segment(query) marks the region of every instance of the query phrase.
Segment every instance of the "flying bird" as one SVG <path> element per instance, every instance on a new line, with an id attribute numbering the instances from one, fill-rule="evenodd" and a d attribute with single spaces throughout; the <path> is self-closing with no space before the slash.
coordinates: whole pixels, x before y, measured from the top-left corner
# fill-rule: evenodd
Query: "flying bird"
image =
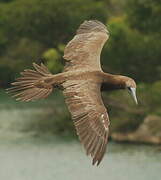
<path id="1" fill-rule="evenodd" d="M 45 65 L 33 63 L 35 70 L 26 69 L 21 73 L 22 77 L 16 79 L 16 82 L 12 83 L 13 87 L 6 90 L 10 93 L 18 100 L 26 102 L 45 98 L 56 88 L 62 89 L 65 99 L 65 101 L 71 114 L 76 130 L 78 136 L 86 151 L 87 155 L 91 155 L 93 162 L 91 163 L 99 165 L 105 153 L 108 140 L 109 128 L 110 123 L 108 114 L 101 97 L 101 91 L 108 91 L 118 89 L 126 89 L 130 92 L 136 103 L 137 103 L 136 92 L 136 84 L 134 80 L 125 76 L 109 74 L 102 71 L 100 61 L 100 55 L 103 47 L 109 36 L 109 32 L 104 24 L 96 20 L 91 20 L 87 21 L 84 21 L 79 27 L 73 39 L 66 45 L 63 58 L 67 61 L 66 62 L 63 72 L 55 75 L 51 74 Z"/>

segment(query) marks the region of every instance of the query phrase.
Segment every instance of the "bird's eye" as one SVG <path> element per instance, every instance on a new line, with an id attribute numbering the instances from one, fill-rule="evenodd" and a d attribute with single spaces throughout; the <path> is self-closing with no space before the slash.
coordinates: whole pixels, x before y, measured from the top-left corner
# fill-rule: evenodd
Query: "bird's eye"
<path id="1" fill-rule="evenodd" d="M 127 87 L 128 90 L 131 91 L 131 87 Z"/>

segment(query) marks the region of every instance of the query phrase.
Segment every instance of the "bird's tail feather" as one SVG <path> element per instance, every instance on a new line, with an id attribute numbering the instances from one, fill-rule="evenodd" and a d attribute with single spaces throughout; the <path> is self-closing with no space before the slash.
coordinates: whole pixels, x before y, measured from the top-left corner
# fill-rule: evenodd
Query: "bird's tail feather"
<path id="1" fill-rule="evenodd" d="M 35 70 L 33 70 L 27 69 L 20 73 L 23 76 L 21 77 L 16 79 L 16 82 L 12 83 L 13 87 L 7 89 L 7 93 L 11 94 L 12 96 L 16 98 L 16 100 L 24 101 L 28 102 L 29 101 L 46 98 L 52 91 L 53 90 L 53 86 L 45 83 L 43 80 L 46 77 L 50 76 L 51 74 L 47 68 L 48 67 L 44 66 L 41 62 L 41 65 L 37 65 L 36 63 L 33 63 Z"/>

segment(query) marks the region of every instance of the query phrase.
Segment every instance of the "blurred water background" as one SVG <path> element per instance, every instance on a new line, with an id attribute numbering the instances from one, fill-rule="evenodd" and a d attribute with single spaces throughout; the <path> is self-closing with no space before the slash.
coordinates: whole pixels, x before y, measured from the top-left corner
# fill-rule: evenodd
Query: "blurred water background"
<path id="1" fill-rule="evenodd" d="M 156 147 L 152 147 L 143 145 L 128 145 L 116 144 L 111 142 L 108 146 L 108 152 L 105 156 L 103 161 L 99 167 L 92 166 L 85 154 L 79 142 L 69 138 L 64 138 L 47 136 L 42 138 L 28 138 L 20 139 L 16 141 L 1 141 L 0 148 L 0 156 L 1 160 L 0 165 L 0 178 L 8 180 L 53 180 L 70 180 L 79 179 L 77 180 L 86 179 L 90 180 L 107 179 L 114 180 L 118 179 L 123 180 L 152 180 L 150 179 L 160 180 L 161 157 Z"/>
<path id="2" fill-rule="evenodd" d="M 60 117 L 62 113 L 62 109 L 66 109 L 60 92 L 57 92 L 45 100 L 38 101 L 37 103 L 25 103 L 17 102 L 10 98 L 1 90 L 1 94 L 0 111 L 0 170 L 0 179 L 7 180 L 63 180 L 86 179 L 90 180 L 107 179 L 113 180 L 117 179 L 126 180 L 152 180 L 150 179 L 160 180 L 161 171 L 160 173 L 161 165 L 161 146 L 155 146 L 139 144 L 119 144 L 111 141 L 108 145 L 107 152 L 104 159 L 99 167 L 93 166 L 91 164 L 91 159 L 86 156 L 83 148 L 76 137 L 73 130 L 71 120 L 70 119 L 66 119 L 68 125 L 65 130 L 60 118 L 56 119 L 54 116 Z M 58 95 L 60 100 L 58 105 L 55 100 L 57 100 Z"/>

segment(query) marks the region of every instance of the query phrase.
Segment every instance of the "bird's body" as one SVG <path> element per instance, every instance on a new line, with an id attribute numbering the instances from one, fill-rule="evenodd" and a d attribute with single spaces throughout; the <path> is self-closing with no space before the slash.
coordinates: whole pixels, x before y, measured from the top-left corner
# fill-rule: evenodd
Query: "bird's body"
<path id="1" fill-rule="evenodd" d="M 109 37 L 109 33 L 105 25 L 98 21 L 94 21 L 86 21 L 80 25 L 76 35 L 67 45 L 64 52 L 64 59 L 67 61 L 63 72 L 55 75 L 52 75 L 42 63 L 41 66 L 34 64 L 35 70 L 26 70 L 20 74 L 24 77 L 17 78 L 17 82 L 11 84 L 15 86 L 7 90 L 11 93 L 19 100 L 24 101 L 28 101 L 35 100 L 47 97 L 52 92 L 54 88 L 58 88 L 62 90 L 65 98 L 65 101 L 71 114 L 80 140 L 84 146 L 88 155 L 91 155 L 93 159 L 93 164 L 97 163 L 97 165 L 100 163 L 104 155 L 106 149 L 106 145 L 108 141 L 109 127 L 109 119 L 108 114 L 101 97 L 101 90 L 129 89 L 136 101 L 135 91 L 136 85 L 133 79 L 125 76 L 115 75 L 102 72 L 100 61 L 100 56 L 103 46 Z"/>

